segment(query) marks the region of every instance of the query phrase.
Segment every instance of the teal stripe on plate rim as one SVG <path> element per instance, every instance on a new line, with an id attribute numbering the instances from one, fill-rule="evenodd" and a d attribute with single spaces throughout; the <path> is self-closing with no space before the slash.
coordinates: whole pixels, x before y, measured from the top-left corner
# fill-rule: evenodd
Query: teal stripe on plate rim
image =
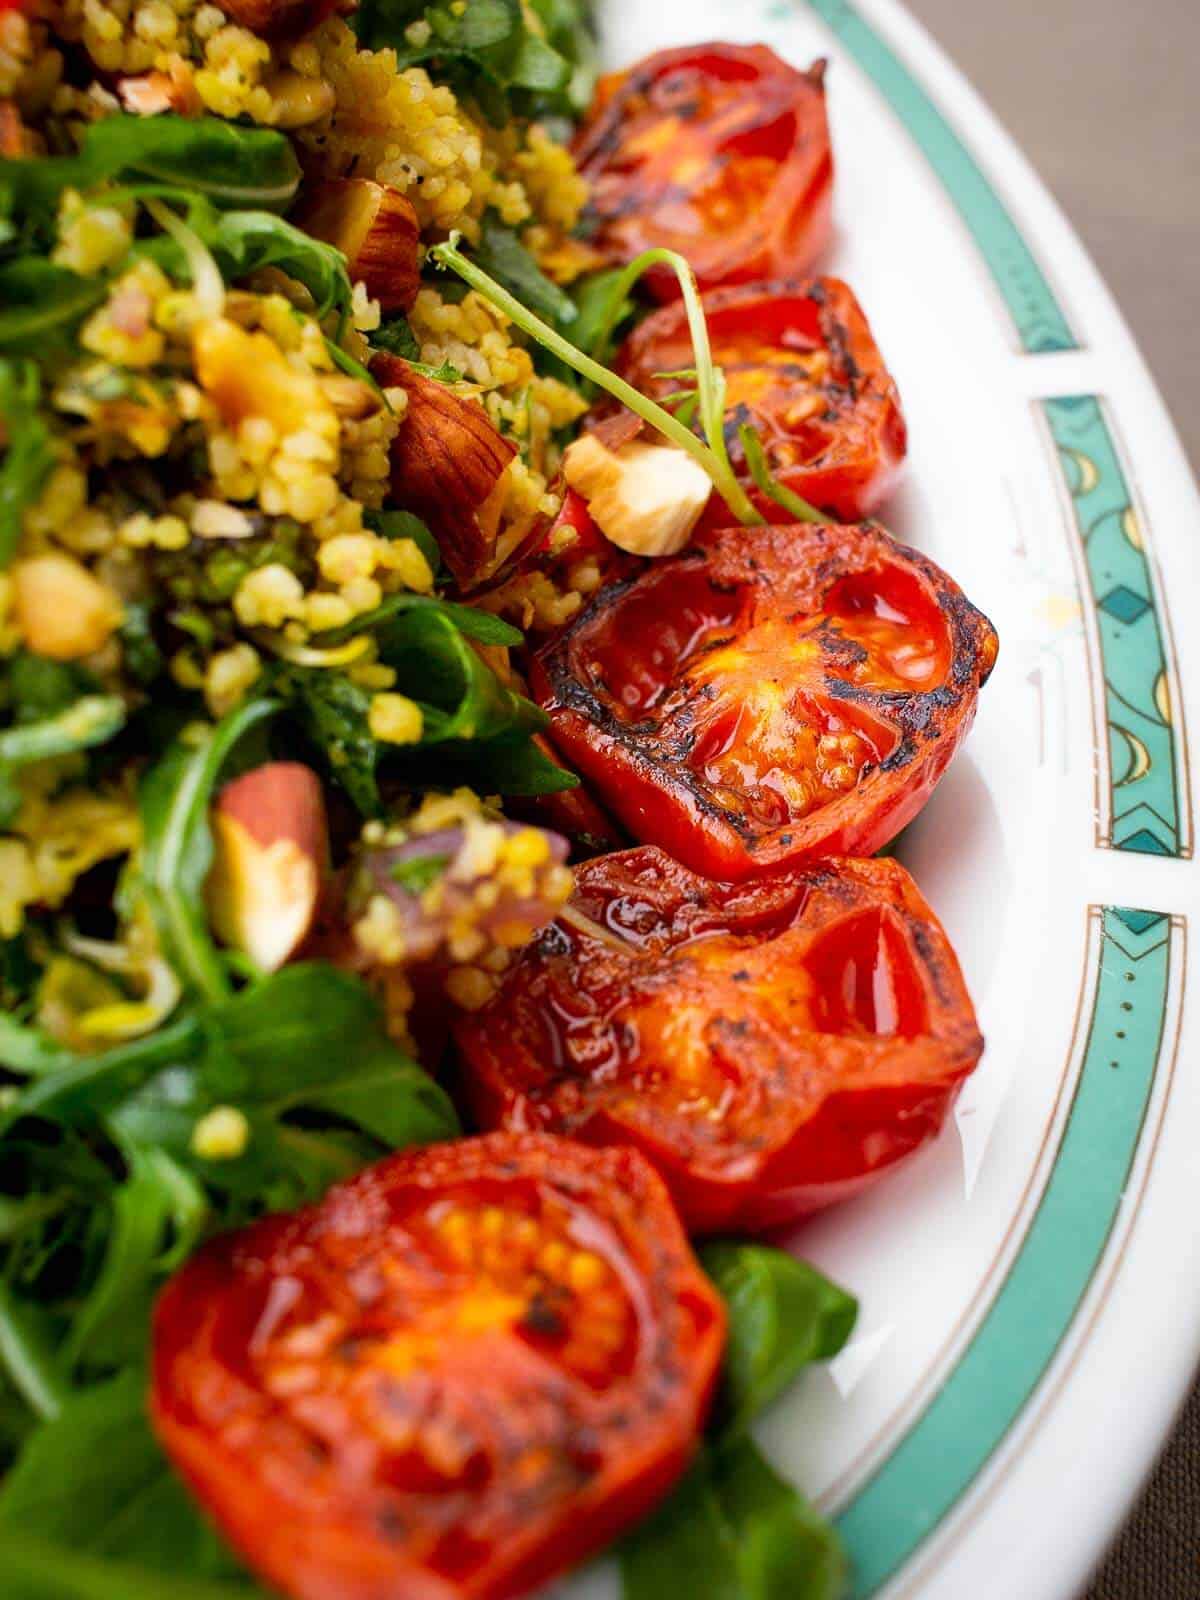
<path id="1" fill-rule="evenodd" d="M 930 163 L 972 235 L 1012 317 L 1024 351 L 1033 354 L 1076 349 L 1080 347 L 1065 314 L 1042 269 L 1001 198 L 960 138 L 904 64 L 846 0 L 806 0 L 880 89 Z"/>
<path id="2" fill-rule="evenodd" d="M 1099 918 L 1099 942 L 1091 1016 L 1081 1070 L 1053 1169 L 1021 1246 L 983 1321 L 928 1407 L 836 1521 L 853 1562 L 853 1600 L 866 1600 L 918 1550 L 959 1502 L 1030 1401 L 1073 1322 L 1109 1241 L 1134 1159 L 1161 1052 L 1167 1010 L 1173 925 L 1167 914 L 1109 906 L 1091 914 Z"/>
<path id="3" fill-rule="evenodd" d="M 1101 843 L 1122 851 L 1175 857 L 1191 853 L 1184 834 L 1180 787 L 1182 729 L 1173 725 L 1168 673 L 1167 629 L 1158 609 L 1144 538 L 1112 433 L 1099 400 L 1091 395 L 1047 399 L 1042 405 L 1066 480 L 1091 594 L 1099 642 L 1109 749 L 1110 823 Z"/>

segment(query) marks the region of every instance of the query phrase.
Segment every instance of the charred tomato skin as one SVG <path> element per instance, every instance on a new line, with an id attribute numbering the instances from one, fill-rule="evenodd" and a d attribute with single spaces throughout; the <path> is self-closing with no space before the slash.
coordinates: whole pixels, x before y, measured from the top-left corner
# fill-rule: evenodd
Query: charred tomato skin
<path id="1" fill-rule="evenodd" d="M 578 870 L 575 908 L 607 934 L 593 937 L 579 921 L 555 923 L 525 951 L 487 1007 L 456 1022 L 462 1092 L 481 1126 L 549 1129 L 604 1146 L 634 1145 L 657 1167 L 692 1233 L 751 1232 L 782 1226 L 863 1190 L 936 1135 L 983 1047 L 969 997 L 950 942 L 906 871 L 894 860 L 832 860 L 749 884 L 716 883 L 693 874 L 651 846 L 590 861 Z"/>
<path id="2" fill-rule="evenodd" d="M 611 582 L 530 660 L 530 688 L 549 716 L 552 741 L 635 839 L 660 846 L 690 868 L 716 879 L 746 879 L 826 855 L 874 855 L 921 810 L 972 723 L 979 690 L 993 667 L 998 645 L 993 627 L 937 565 L 873 525 L 802 524 L 711 530 L 678 555 L 654 562 L 639 574 Z"/>
<path id="3" fill-rule="evenodd" d="M 709 43 L 658 52 L 624 72 L 601 78 L 593 108 L 573 144 L 576 161 L 592 192 L 584 219 L 592 225 L 591 245 L 614 262 L 627 262 L 650 246 L 674 247 L 688 259 L 703 289 L 810 269 L 828 244 L 832 225 L 833 164 L 825 106 L 823 61 L 800 73 L 764 46 Z M 681 294 L 674 272 L 655 266 L 643 280 L 656 297 L 666 302 Z"/>
<path id="4" fill-rule="evenodd" d="M 741 479 L 749 480 L 737 427 L 748 422 L 758 434 L 774 477 L 786 487 L 841 522 L 855 522 L 872 514 L 896 485 L 907 448 L 907 432 L 896 386 L 884 363 L 866 317 L 851 289 L 837 278 L 782 278 L 710 291 L 703 299 L 713 356 L 726 375 L 728 432 L 731 460 Z M 659 400 L 681 384 L 657 375 L 691 367 L 693 356 L 685 309 L 679 302 L 652 313 L 629 335 L 616 359 L 617 370 L 637 388 Z M 752 498 L 770 521 L 787 522 L 789 514 L 773 500 L 752 488 Z M 714 498 L 718 526 L 724 505 Z"/>
<path id="5" fill-rule="evenodd" d="M 150 1406 L 154 1426 L 170 1458 L 236 1549 L 268 1581 L 300 1600 L 500 1600 L 524 1593 L 606 1544 L 662 1497 L 688 1465 L 710 1399 L 724 1340 L 723 1304 L 693 1258 L 667 1191 L 636 1151 L 595 1151 L 549 1135 L 500 1133 L 401 1153 L 333 1188 L 320 1204 L 212 1241 L 168 1283 L 155 1310 Z"/>

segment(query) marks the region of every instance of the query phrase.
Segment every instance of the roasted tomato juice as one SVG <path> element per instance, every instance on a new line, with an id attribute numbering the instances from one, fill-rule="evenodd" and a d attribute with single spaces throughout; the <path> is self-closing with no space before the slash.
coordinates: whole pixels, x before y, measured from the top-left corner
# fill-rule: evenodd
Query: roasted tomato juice
<path id="1" fill-rule="evenodd" d="M 641 848 L 592 861 L 577 870 L 576 916 L 556 923 L 523 955 L 491 1004 L 456 1025 L 465 1092 L 472 1111 L 486 1127 L 543 1128 L 598 1143 L 631 1142 L 659 1168 L 692 1231 L 755 1230 L 787 1222 L 856 1191 L 934 1135 L 982 1047 L 972 1009 L 948 940 L 904 869 L 893 860 L 833 861 L 746 884 L 715 883 L 691 873 L 654 848 Z"/>
<path id="2" fill-rule="evenodd" d="M 794 860 L 833 853 L 872 854 L 920 809 L 971 722 L 977 693 L 995 658 L 995 633 L 940 569 L 871 526 L 844 528 L 803 525 L 716 531 L 677 557 L 657 562 L 632 581 L 613 583 L 534 659 L 530 682 L 550 716 L 553 739 L 635 836 L 659 845 L 696 871 L 732 878 L 754 875 Z"/>

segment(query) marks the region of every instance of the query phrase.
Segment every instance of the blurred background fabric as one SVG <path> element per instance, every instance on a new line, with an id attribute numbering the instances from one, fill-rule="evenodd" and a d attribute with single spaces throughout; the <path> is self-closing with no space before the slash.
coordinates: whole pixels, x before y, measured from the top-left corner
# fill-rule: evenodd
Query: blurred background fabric
<path id="1" fill-rule="evenodd" d="M 906 2 L 992 106 L 1058 199 L 1100 267 L 1161 387 L 1194 468 L 1200 472 L 1200 78 L 1200 0 L 912 0 Z M 1086 1592 L 1086 1600 L 1197 1600 L 1200 1595 L 1200 1389 L 1192 1397 L 1136 1510 Z M 1147 1313 L 1146 1358 L 1153 1361 L 1153 1312 Z M 1131 1378 L 1130 1404 L 1136 1404 L 1136 1387 Z"/>

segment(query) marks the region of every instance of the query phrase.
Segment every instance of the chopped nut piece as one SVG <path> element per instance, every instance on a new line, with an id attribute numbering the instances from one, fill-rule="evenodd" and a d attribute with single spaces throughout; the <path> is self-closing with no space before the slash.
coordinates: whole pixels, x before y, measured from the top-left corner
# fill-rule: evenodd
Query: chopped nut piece
<path id="1" fill-rule="evenodd" d="M 346 256 L 351 277 L 363 282 L 369 295 L 378 301 L 383 312 L 406 311 L 413 305 L 420 285 L 418 253 L 419 225 L 415 210 L 407 198 L 392 186 L 365 179 L 343 179 L 323 182 L 299 220 L 306 231 L 336 247 Z"/>

